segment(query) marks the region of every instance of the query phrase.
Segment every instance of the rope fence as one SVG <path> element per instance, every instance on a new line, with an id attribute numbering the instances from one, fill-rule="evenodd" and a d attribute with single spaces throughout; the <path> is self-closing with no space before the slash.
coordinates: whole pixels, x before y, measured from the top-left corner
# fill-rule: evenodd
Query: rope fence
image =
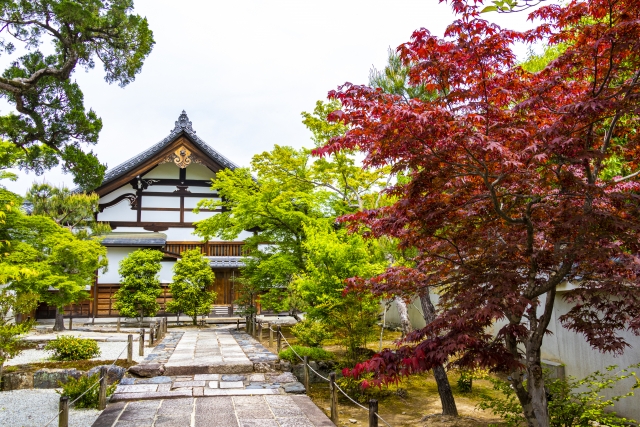
<path id="1" fill-rule="evenodd" d="M 59 427 L 68 427 L 69 423 L 69 410 L 74 404 L 98 385 L 100 385 L 100 390 L 98 393 L 98 409 L 101 410 L 105 408 L 107 404 L 107 377 L 109 372 L 124 353 L 127 350 L 127 362 L 131 363 L 133 359 L 133 335 L 127 336 L 127 344 L 109 366 L 102 366 L 100 370 L 100 377 L 87 389 L 79 396 L 70 402 L 68 396 L 60 396 L 60 409 L 57 414 L 46 423 L 43 427 L 47 427 L 57 419 Z M 163 336 L 166 331 L 166 319 L 162 323 L 156 322 L 149 332 L 149 345 L 153 345 L 154 337 L 157 339 Z M 145 332 L 143 328 L 140 331 L 140 344 L 139 355 L 144 357 L 144 340 Z"/>
<path id="2" fill-rule="evenodd" d="M 276 333 L 278 354 L 281 349 L 280 339 L 282 339 L 288 348 L 290 348 L 292 351 L 304 365 L 304 374 L 305 388 L 309 390 L 309 381 L 308 370 L 312 371 L 316 376 L 329 383 L 331 396 L 331 419 L 334 424 L 338 425 L 337 394 L 338 391 L 350 401 L 358 407 L 369 413 L 369 427 L 378 427 L 378 419 L 388 427 L 392 427 L 389 423 L 380 416 L 378 412 L 378 401 L 374 399 L 369 400 L 369 409 L 349 396 L 335 381 L 335 372 L 330 373 L 330 378 L 325 377 L 308 364 L 308 358 L 300 356 L 282 333 L 281 328 L 279 324 L 275 330 L 272 328 L 270 323 L 268 323 L 269 337 L 269 344 L 271 347 L 273 334 Z M 259 336 L 259 340 L 262 341 L 262 323 L 258 323 Z M 255 327 L 251 327 L 251 331 L 255 331 Z"/>

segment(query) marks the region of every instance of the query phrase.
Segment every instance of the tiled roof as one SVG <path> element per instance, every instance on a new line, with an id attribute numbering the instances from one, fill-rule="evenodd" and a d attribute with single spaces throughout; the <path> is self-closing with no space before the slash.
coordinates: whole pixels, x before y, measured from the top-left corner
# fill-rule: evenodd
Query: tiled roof
<path id="1" fill-rule="evenodd" d="M 184 109 L 175 123 L 174 128 L 166 138 L 143 152 L 113 168 L 107 171 L 102 184 L 106 184 L 126 174 L 158 153 L 183 133 L 187 135 L 192 141 L 215 161 L 224 167 L 234 170 L 238 166 L 219 153 L 198 137 L 192 127 L 192 123 L 189 119 Z"/>
<path id="2" fill-rule="evenodd" d="M 158 233 L 150 232 L 146 233 L 142 232 L 113 232 L 106 235 L 100 242 L 105 246 L 110 246 L 121 247 L 125 246 L 138 247 L 136 246 L 145 247 L 165 246 L 167 236 L 163 233 Z"/>
<path id="3" fill-rule="evenodd" d="M 209 266 L 216 268 L 233 268 L 244 267 L 244 263 L 242 261 L 243 257 L 225 256 L 215 256 L 213 257 L 206 257 L 209 261 Z"/>

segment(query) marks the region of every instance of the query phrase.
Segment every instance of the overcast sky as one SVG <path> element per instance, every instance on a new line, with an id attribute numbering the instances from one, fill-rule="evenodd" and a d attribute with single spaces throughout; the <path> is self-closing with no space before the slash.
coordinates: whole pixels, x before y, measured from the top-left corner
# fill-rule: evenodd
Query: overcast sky
<path id="1" fill-rule="evenodd" d="M 186 111 L 198 135 L 211 146 L 237 164 L 247 167 L 254 154 L 270 149 L 275 144 L 299 147 L 312 145 L 307 130 L 301 123 L 300 112 L 312 110 L 317 100 L 326 98 L 327 92 L 346 82 L 367 83 L 370 67 L 384 68 L 388 47 L 395 47 L 409 40 L 413 30 L 423 27 L 440 36 L 454 17 L 449 6 L 434 0 L 245 0 L 225 1 L 199 0 L 135 0 L 135 11 L 148 19 L 157 43 L 135 81 L 123 89 L 105 82 L 99 65 L 89 73 L 79 70 L 73 75 L 85 93 L 85 108 L 93 108 L 104 123 L 99 142 L 93 149 L 100 160 L 111 168 L 144 150 L 167 136 L 182 110 Z M 4 184 L 11 190 L 23 194 L 34 180 L 73 186 L 71 177 L 54 170 L 40 177 L 20 172 L 18 182 Z M 530 27 L 525 14 L 500 15 L 491 12 L 487 18 L 509 28 L 522 29 Z M 5 104 L 0 111 L 4 115 L 8 109 Z"/>

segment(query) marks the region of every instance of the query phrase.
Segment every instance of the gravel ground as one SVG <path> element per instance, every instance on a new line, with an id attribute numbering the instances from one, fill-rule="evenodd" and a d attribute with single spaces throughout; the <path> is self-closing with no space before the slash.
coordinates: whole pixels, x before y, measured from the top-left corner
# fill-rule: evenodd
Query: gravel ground
<path id="1" fill-rule="evenodd" d="M 0 392 L 0 426 L 23 427 L 44 427 L 45 423 L 49 422 L 58 412 L 59 401 L 60 395 L 56 393 L 54 389 L 29 389 L 4 392 Z M 69 415 L 69 427 L 87 427 L 92 425 L 101 413 L 101 411 L 89 409 L 75 409 L 71 408 Z M 48 426 L 58 426 L 57 418 Z"/>
<path id="2" fill-rule="evenodd" d="M 4 364 L 7 366 L 50 361 L 47 359 L 53 355 L 51 351 L 32 349 L 27 349 L 15 358 L 9 360 Z M 125 349 L 127 345 L 126 342 L 97 342 L 98 345 L 101 351 L 101 355 L 91 360 L 103 360 L 112 362 L 121 352 L 120 359 L 126 359 L 127 353 Z M 138 356 L 138 344 L 136 341 L 133 347 L 133 360 L 140 363 L 148 354 L 152 353 L 154 348 L 145 347 L 145 356 Z"/>

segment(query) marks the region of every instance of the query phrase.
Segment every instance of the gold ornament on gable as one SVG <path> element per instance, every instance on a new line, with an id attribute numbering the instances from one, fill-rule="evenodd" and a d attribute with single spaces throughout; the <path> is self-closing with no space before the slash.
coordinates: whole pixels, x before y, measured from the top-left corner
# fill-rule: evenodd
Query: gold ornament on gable
<path id="1" fill-rule="evenodd" d="M 168 163 L 172 162 L 181 168 L 185 168 L 192 163 L 202 164 L 202 160 L 198 156 L 194 154 L 184 146 L 181 146 L 172 153 L 168 155 L 159 162 L 159 164 Z"/>

